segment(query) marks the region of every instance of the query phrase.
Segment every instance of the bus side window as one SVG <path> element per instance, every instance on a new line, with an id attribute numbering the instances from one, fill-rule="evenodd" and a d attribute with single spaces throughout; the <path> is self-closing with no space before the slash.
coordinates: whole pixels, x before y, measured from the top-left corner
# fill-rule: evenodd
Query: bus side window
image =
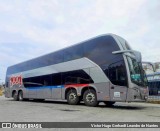
<path id="1" fill-rule="evenodd" d="M 108 76 L 110 80 L 114 85 L 127 86 L 127 77 L 125 65 L 123 61 L 119 61 L 119 62 L 114 63 L 109 66 L 108 69 Z"/>
<path id="2" fill-rule="evenodd" d="M 64 62 L 67 61 L 73 60 L 76 59 L 82 58 L 84 53 L 83 48 L 83 46 L 82 45 L 78 45 L 70 48 L 65 49 L 64 52 Z"/>
<path id="3" fill-rule="evenodd" d="M 61 85 L 62 81 L 61 83 L 61 73 L 55 73 L 57 74 L 52 74 L 52 85 L 54 86 Z"/>

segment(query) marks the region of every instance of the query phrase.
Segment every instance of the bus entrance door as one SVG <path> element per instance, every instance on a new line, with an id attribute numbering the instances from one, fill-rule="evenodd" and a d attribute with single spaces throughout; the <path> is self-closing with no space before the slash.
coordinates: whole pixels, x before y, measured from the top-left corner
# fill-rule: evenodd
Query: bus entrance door
<path id="1" fill-rule="evenodd" d="M 108 67 L 109 75 L 110 76 L 108 76 L 111 82 L 110 83 L 110 97 L 112 101 L 124 101 L 126 100 L 127 92 L 127 75 L 124 61 L 122 60 L 123 61 L 119 61 L 112 64 Z"/>

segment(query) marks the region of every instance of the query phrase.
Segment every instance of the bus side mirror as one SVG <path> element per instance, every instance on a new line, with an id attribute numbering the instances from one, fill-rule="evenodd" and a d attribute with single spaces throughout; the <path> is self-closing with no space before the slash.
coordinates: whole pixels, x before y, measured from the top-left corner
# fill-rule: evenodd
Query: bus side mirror
<path id="1" fill-rule="evenodd" d="M 122 50 L 118 51 L 113 51 L 112 54 L 123 54 L 134 59 L 138 62 L 141 62 L 141 53 L 137 51 L 133 50 Z"/>

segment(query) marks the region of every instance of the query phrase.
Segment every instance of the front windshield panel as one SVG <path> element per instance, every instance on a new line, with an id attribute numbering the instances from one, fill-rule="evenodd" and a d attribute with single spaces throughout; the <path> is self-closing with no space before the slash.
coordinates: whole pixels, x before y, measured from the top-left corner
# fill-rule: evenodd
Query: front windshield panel
<path id="1" fill-rule="evenodd" d="M 147 85 L 147 81 L 145 73 L 142 68 L 141 64 L 136 61 L 136 60 L 129 57 L 127 57 L 128 61 L 129 68 L 130 72 L 131 81 L 136 84 L 140 86 L 146 86 Z"/>

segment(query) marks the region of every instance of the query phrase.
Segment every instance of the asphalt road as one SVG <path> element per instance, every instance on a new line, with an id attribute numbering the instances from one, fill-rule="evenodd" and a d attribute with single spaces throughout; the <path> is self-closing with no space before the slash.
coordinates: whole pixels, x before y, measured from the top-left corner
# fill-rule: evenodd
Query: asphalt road
<path id="1" fill-rule="evenodd" d="M 85 106 L 82 102 L 80 105 L 68 105 L 67 102 L 63 101 L 64 102 L 47 100 L 43 102 L 27 101 L 13 101 L 12 99 L 1 96 L 0 99 L 0 121 L 9 121 L 18 122 L 16 121 L 23 122 L 55 122 L 94 122 L 92 121 L 101 122 L 111 122 L 109 121 L 115 122 L 119 121 L 124 122 L 160 122 L 160 104 L 138 103 L 124 103 L 118 102 L 112 107 L 107 107 L 102 103 L 97 107 L 89 107 Z"/>
<path id="2" fill-rule="evenodd" d="M 13 99 L 9 98 L 5 98 L 4 96 L 0 96 L 0 122 L 160 122 L 160 104 L 139 103 L 135 102 L 131 103 L 126 103 L 118 102 L 112 107 L 107 107 L 102 103 L 97 107 L 89 107 L 85 106 L 82 102 L 80 105 L 73 106 L 75 105 L 68 105 L 67 102 L 63 101 L 55 101 L 47 100 L 43 102 L 27 101 L 13 101 Z"/>

